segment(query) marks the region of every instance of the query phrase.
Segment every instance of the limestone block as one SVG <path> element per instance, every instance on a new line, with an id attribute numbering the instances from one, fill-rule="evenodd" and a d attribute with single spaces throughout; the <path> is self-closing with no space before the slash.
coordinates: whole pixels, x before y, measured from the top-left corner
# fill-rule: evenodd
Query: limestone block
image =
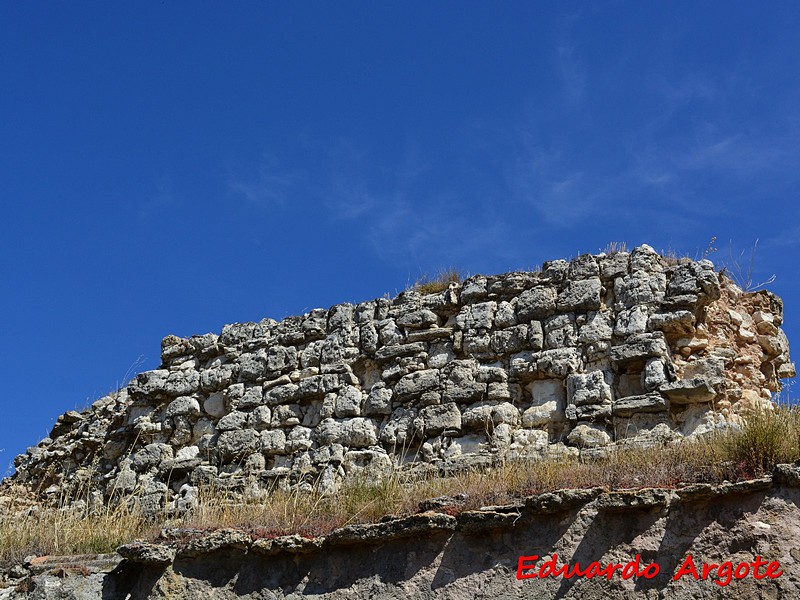
<path id="1" fill-rule="evenodd" d="M 200 389 L 205 392 L 211 392 L 218 391 L 227 387 L 236 380 L 238 373 L 238 365 L 232 364 L 223 364 L 219 366 L 200 371 Z"/>
<path id="2" fill-rule="evenodd" d="M 567 377 L 567 394 L 568 402 L 577 406 L 592 404 L 609 404 L 612 400 L 612 391 L 610 386 L 605 380 L 603 371 L 594 371 L 589 373 L 584 373 L 572 374 Z"/>
<path id="3" fill-rule="evenodd" d="M 264 376 L 267 368 L 267 354 L 263 349 L 256 352 L 242 354 L 239 359 L 240 368 L 239 377 L 242 381 L 255 381 Z"/>
<path id="4" fill-rule="evenodd" d="M 271 372 L 276 373 L 281 373 L 289 371 L 298 367 L 297 350 L 294 346 L 285 347 L 276 345 L 269 348 L 267 352 L 266 361 L 266 369 Z"/>
<path id="5" fill-rule="evenodd" d="M 569 268 L 569 263 L 561 259 L 548 261 L 543 264 L 541 272 L 539 276 L 540 281 L 553 284 L 559 284 L 563 282 L 567 276 Z"/>
<path id="6" fill-rule="evenodd" d="M 666 400 L 660 394 L 654 393 L 649 394 L 619 398 L 614 401 L 612 411 L 614 416 L 624 417 L 628 417 L 636 413 L 642 413 L 663 412 L 667 409 Z"/>
<path id="7" fill-rule="evenodd" d="M 165 417 L 170 418 L 180 415 L 198 416 L 200 413 L 200 408 L 198 400 L 196 398 L 188 396 L 180 396 L 170 403 L 165 410 Z"/>
<path id="8" fill-rule="evenodd" d="M 328 393 L 335 391 L 339 389 L 339 379 L 337 375 L 333 374 L 324 374 L 310 377 L 301 380 L 298 385 L 295 396 L 299 399 L 308 399 L 321 397 Z"/>
<path id="9" fill-rule="evenodd" d="M 421 432 L 416 429 L 414 424 L 418 414 L 416 409 L 411 409 L 399 408 L 394 411 L 389 419 L 380 431 L 380 438 L 382 442 L 390 446 L 395 446 L 403 448 L 407 448 L 415 438 L 420 436 Z"/>
<path id="10" fill-rule="evenodd" d="M 624 344 L 611 347 L 611 360 L 618 365 L 622 365 L 635 361 L 642 361 L 650 357 L 669 358 L 669 352 L 662 332 L 654 332 L 635 335 L 628 338 Z"/>
<path id="11" fill-rule="evenodd" d="M 590 423 L 579 423 L 567 436 L 568 443 L 583 448 L 592 448 L 606 446 L 612 441 L 611 436 L 604 426 Z"/>
<path id="12" fill-rule="evenodd" d="M 424 431 L 426 436 L 437 435 L 443 432 L 454 434 L 460 433 L 462 422 L 461 413 L 455 403 L 451 402 L 445 404 L 429 406 L 422 409 L 420 413 L 424 423 Z"/>
<path id="13" fill-rule="evenodd" d="M 646 363 L 644 371 L 642 373 L 642 386 L 645 391 L 655 391 L 663 387 L 668 381 L 668 375 L 667 366 L 664 360 L 659 358 L 649 358 Z"/>
<path id="14" fill-rule="evenodd" d="M 713 401 L 716 397 L 717 393 L 709 380 L 704 377 L 699 376 L 689 379 L 685 379 L 661 385 L 658 391 L 667 398 L 668 398 L 671 404 L 683 404 L 706 403 Z"/>
<path id="15" fill-rule="evenodd" d="M 529 328 L 528 341 L 530 345 L 530 350 L 535 351 L 541 351 L 544 347 L 544 336 L 542 324 L 540 321 L 530 321 Z"/>
<path id="16" fill-rule="evenodd" d="M 289 404 L 287 405 L 281 405 L 277 406 L 272 409 L 272 418 L 271 427 L 293 427 L 299 425 L 302 420 L 302 412 L 300 406 L 297 404 Z"/>
<path id="17" fill-rule="evenodd" d="M 672 312 L 660 312 L 653 314 L 648 318 L 647 327 L 647 331 L 655 331 L 660 330 L 668 337 L 672 338 L 685 337 L 693 337 L 695 333 L 695 324 L 696 320 L 693 312 L 686 310 L 677 310 Z"/>
<path id="18" fill-rule="evenodd" d="M 602 279 L 608 281 L 624 275 L 628 273 L 630 253 L 625 252 L 616 252 L 611 254 L 607 254 L 599 258 L 600 275 Z"/>
<path id="19" fill-rule="evenodd" d="M 356 323 L 361 324 L 375 320 L 377 303 L 375 300 L 360 303 L 355 306 L 353 310 L 353 318 Z"/>
<path id="20" fill-rule="evenodd" d="M 440 371 L 437 369 L 428 369 L 407 374 L 399 380 L 394 389 L 394 394 L 396 399 L 401 402 L 406 402 L 418 398 L 425 392 L 438 390 L 440 386 Z"/>
<path id="21" fill-rule="evenodd" d="M 529 380 L 535 378 L 563 378 L 572 373 L 580 371 L 582 367 L 581 352 L 575 348 L 557 349 L 547 350 L 540 352 L 523 352 L 513 355 L 510 362 L 510 375 L 521 380 Z"/>
<path id="22" fill-rule="evenodd" d="M 391 472 L 393 468 L 393 462 L 390 456 L 384 450 L 352 450 L 345 453 L 342 462 L 342 466 L 347 476 L 364 476 L 377 479 Z"/>
<path id="23" fill-rule="evenodd" d="M 235 403 L 231 403 L 238 409 L 247 410 L 260 406 L 264 404 L 264 396 L 262 386 L 258 385 L 254 386 L 249 386 L 245 388 L 240 398 Z"/>
<path id="24" fill-rule="evenodd" d="M 491 347 L 491 335 L 488 330 L 474 331 L 476 330 L 467 330 L 463 336 L 463 349 L 464 353 L 474 356 L 478 358 L 492 357 L 493 353 Z"/>
<path id="25" fill-rule="evenodd" d="M 171 372 L 168 376 L 164 388 L 165 393 L 171 396 L 182 396 L 194 394 L 200 390 L 200 372 L 193 370 Z"/>
<path id="26" fill-rule="evenodd" d="M 537 286 L 522 293 L 518 298 L 516 309 L 518 318 L 520 322 L 528 322 L 532 320 L 539 320 L 547 317 L 555 313 L 557 293 L 555 288 L 550 286 Z"/>
<path id="27" fill-rule="evenodd" d="M 461 301 L 468 304 L 477 302 L 486 298 L 487 294 L 487 278 L 481 275 L 470 277 L 470 278 L 463 282 L 461 293 Z"/>
<path id="28" fill-rule="evenodd" d="M 490 329 L 494 326 L 494 319 L 498 304 L 494 301 L 489 301 L 475 304 L 470 304 L 463 306 L 456 317 L 455 322 L 456 327 L 461 330 Z"/>
<path id="29" fill-rule="evenodd" d="M 562 292 L 558 294 L 557 301 L 557 307 L 559 311 L 594 311 L 599 310 L 601 302 L 600 298 L 601 294 L 601 286 L 600 279 L 595 277 L 590 279 L 572 280 L 568 280 Z"/>
<path id="30" fill-rule="evenodd" d="M 466 429 L 477 431 L 490 431 L 494 426 L 504 423 L 514 426 L 518 425 L 520 420 L 520 411 L 509 402 L 487 401 L 482 401 L 468 406 L 464 411 L 462 415 L 462 426 Z"/>
<path id="31" fill-rule="evenodd" d="M 649 314 L 648 306 L 640 305 L 631 308 L 622 310 L 617 313 L 616 323 L 614 329 L 614 335 L 621 338 L 626 338 L 632 335 L 646 333 Z"/>
<path id="32" fill-rule="evenodd" d="M 248 414 L 240 411 L 233 411 L 221 418 L 217 425 L 217 429 L 220 431 L 226 431 L 245 428 L 248 418 Z"/>
<path id="33" fill-rule="evenodd" d="M 255 430 L 249 429 L 224 431 L 219 436 L 217 443 L 217 450 L 222 461 L 227 462 L 241 458 L 256 451 L 259 445 L 259 434 Z"/>
<path id="34" fill-rule="evenodd" d="M 265 406 L 259 406 L 249 413 L 247 420 L 247 426 L 260 431 L 269 427 L 271 420 L 271 411 L 269 407 Z"/>
<path id="35" fill-rule="evenodd" d="M 204 436 L 208 435 L 210 436 L 215 434 L 217 430 L 210 419 L 204 417 L 197 420 L 192 429 L 192 443 L 196 443 Z"/>
<path id="36" fill-rule="evenodd" d="M 548 379 L 531 382 L 526 388 L 532 398 L 531 407 L 525 410 L 522 416 L 522 423 L 524 427 L 537 427 L 552 422 L 557 422 L 565 420 L 566 392 L 564 381 L 560 379 Z"/>
<path id="37" fill-rule="evenodd" d="M 288 453 L 301 452 L 309 450 L 313 444 L 312 439 L 312 429 L 298 425 L 288 430 L 288 434 L 286 436 L 286 443 L 285 448 Z"/>
<path id="38" fill-rule="evenodd" d="M 419 329 L 429 327 L 438 323 L 438 318 L 436 314 L 430 310 L 426 309 L 419 309 L 407 313 L 398 317 L 396 320 L 397 326 L 414 329 Z"/>
<path id="39" fill-rule="evenodd" d="M 364 403 L 364 407 L 362 411 L 365 416 L 372 416 L 387 415 L 391 414 L 393 391 L 381 382 L 374 385 Z"/>
<path id="40" fill-rule="evenodd" d="M 151 396 L 157 396 L 165 393 L 167 379 L 170 375 L 170 371 L 166 369 L 159 369 L 144 372 L 137 375 L 131 382 L 128 387 L 129 392 L 132 397 Z"/>
<path id="41" fill-rule="evenodd" d="M 219 343 L 226 347 L 233 347 L 239 345 L 253 337 L 256 326 L 255 322 L 248 322 L 246 323 L 237 323 L 225 325 L 219 337 Z"/>
<path id="42" fill-rule="evenodd" d="M 262 431 L 260 435 L 260 448 L 263 453 L 268 456 L 272 456 L 286 453 L 286 436 L 283 430 L 276 429 L 274 430 L 270 430 Z"/>
<path id="43" fill-rule="evenodd" d="M 500 329 L 511 327 L 518 324 L 517 318 L 514 305 L 511 302 L 503 301 L 497 304 L 497 310 L 495 314 L 495 326 Z"/>
<path id="44" fill-rule="evenodd" d="M 272 405 L 276 405 L 288 403 L 295 401 L 299 396 L 299 386 L 293 383 L 286 383 L 268 389 L 264 394 L 264 399 L 267 404 Z"/>
<path id="45" fill-rule="evenodd" d="M 343 303 L 332 306 L 327 312 L 328 318 L 327 331 L 340 330 L 347 330 L 353 328 L 355 324 L 355 307 L 349 303 Z"/>
<path id="46" fill-rule="evenodd" d="M 577 345 L 577 338 L 575 318 L 573 314 L 561 314 L 550 317 L 544 321 L 545 348 L 550 349 L 556 349 L 573 346 Z"/>
<path id="47" fill-rule="evenodd" d="M 338 443 L 350 448 L 364 448 L 377 444 L 377 428 L 372 420 L 360 417 L 338 421 L 329 418 L 325 420 L 317 427 L 317 434 L 320 441 L 327 444 Z"/>
<path id="48" fill-rule="evenodd" d="M 443 398 L 443 402 L 452 402 L 465 403 L 474 402 L 483 399 L 486 393 L 486 384 L 476 381 L 475 378 L 477 363 L 470 361 L 452 361 L 445 371 Z"/>
<path id="49" fill-rule="evenodd" d="M 379 338 L 377 330 L 371 321 L 360 326 L 360 338 L 362 351 L 370 355 L 375 353 L 379 345 Z"/>
<path id="50" fill-rule="evenodd" d="M 381 361 L 386 361 L 401 357 L 409 356 L 426 351 L 426 344 L 422 342 L 412 342 L 414 343 L 389 345 L 382 347 L 377 350 L 375 354 L 375 359 Z"/>
<path id="51" fill-rule="evenodd" d="M 575 258 L 570 261 L 568 270 L 567 277 L 571 279 L 588 279 L 600 276 L 600 269 L 596 258 L 590 254 L 584 254 Z"/>
<path id="52" fill-rule="evenodd" d="M 613 323 L 611 311 L 593 311 L 588 313 L 588 317 L 586 323 L 579 328 L 577 341 L 581 343 L 590 344 L 610 340 L 612 336 L 612 325 Z"/>
<path id="53" fill-rule="evenodd" d="M 663 271 L 663 267 L 660 255 L 650 246 L 646 244 L 642 244 L 634 249 L 631 253 L 630 258 L 630 267 L 631 271 L 636 271 L 640 270 L 649 273 L 659 273 Z"/>
<path id="54" fill-rule="evenodd" d="M 352 386 L 344 386 L 339 392 L 336 398 L 335 404 L 334 415 L 339 418 L 360 416 L 361 412 L 362 394 L 360 390 Z"/>
<path id="55" fill-rule="evenodd" d="M 138 472 L 142 472 L 156 466 L 165 461 L 173 458 L 173 449 L 171 445 L 160 443 L 151 443 L 134 453 L 131 457 L 131 467 Z"/>
<path id="56" fill-rule="evenodd" d="M 455 355 L 452 342 L 432 343 L 428 355 L 428 366 L 431 368 L 440 369 L 450 363 L 455 359 Z"/>
<path id="57" fill-rule="evenodd" d="M 666 287 L 666 276 L 662 273 L 651 274 L 644 271 L 635 271 L 630 274 L 614 279 L 614 296 L 617 302 L 617 309 L 630 308 L 635 306 L 648 304 L 653 305 L 659 303 L 664 299 Z"/>

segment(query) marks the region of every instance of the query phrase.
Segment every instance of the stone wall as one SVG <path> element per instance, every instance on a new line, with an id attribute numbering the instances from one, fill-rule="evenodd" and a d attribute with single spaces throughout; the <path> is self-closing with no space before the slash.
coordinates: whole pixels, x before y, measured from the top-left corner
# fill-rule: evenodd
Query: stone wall
<path id="1" fill-rule="evenodd" d="M 780 378 L 795 376 L 782 324 L 782 302 L 770 292 L 745 293 L 715 271 L 710 261 L 670 260 L 644 245 L 631 251 L 546 262 L 541 271 L 474 277 L 431 295 L 409 290 L 394 298 L 339 305 L 282 320 L 226 325 L 221 333 L 183 338 L 168 335 L 162 342 L 162 367 L 138 375 L 127 387 L 94 403 L 87 411 L 62 414 L 49 437 L 16 459 L 16 479 L 52 497 L 75 497 L 78 490 L 92 489 L 88 501 L 100 504 L 118 495 L 136 494 L 145 513 L 160 509 L 165 501 L 178 510 L 191 506 L 197 486 L 209 484 L 257 498 L 276 486 L 333 489 L 347 476 L 396 468 L 445 471 L 515 458 L 580 452 L 599 453 L 614 443 L 647 443 L 706 433 L 749 408 L 769 406 L 771 394 L 780 389 Z"/>

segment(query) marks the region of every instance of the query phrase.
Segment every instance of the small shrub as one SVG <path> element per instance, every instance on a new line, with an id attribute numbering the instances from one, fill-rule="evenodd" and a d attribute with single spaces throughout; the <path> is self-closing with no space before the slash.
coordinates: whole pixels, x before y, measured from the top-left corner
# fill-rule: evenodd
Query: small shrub
<path id="1" fill-rule="evenodd" d="M 738 430 L 730 430 L 724 434 L 721 443 L 726 458 L 734 463 L 741 472 L 747 476 L 760 476 L 770 473 L 776 464 L 790 463 L 800 458 L 800 411 L 795 407 L 781 407 L 772 411 L 754 411 L 746 415 L 744 426 Z"/>

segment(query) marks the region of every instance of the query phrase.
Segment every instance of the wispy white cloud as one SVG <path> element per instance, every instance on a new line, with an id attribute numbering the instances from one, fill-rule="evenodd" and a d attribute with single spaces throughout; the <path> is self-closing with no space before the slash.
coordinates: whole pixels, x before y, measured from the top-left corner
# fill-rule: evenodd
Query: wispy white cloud
<path id="1" fill-rule="evenodd" d="M 255 175 L 238 175 L 230 177 L 227 183 L 229 193 L 234 197 L 242 199 L 251 205 L 264 208 L 281 206 L 292 200 L 292 196 L 302 181 L 301 173 L 281 164 L 274 158 L 264 155 Z"/>

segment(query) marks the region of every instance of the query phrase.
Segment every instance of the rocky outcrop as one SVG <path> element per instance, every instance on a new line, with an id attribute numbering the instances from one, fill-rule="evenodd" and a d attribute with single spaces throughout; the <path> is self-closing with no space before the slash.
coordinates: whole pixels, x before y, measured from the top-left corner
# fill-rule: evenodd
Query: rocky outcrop
<path id="1" fill-rule="evenodd" d="M 48 437 L 16 460 L 15 481 L 52 498 L 74 498 L 94 506 L 133 496 L 144 513 L 188 510 L 197 502 L 197 488 L 207 485 L 256 499 L 277 488 L 334 490 L 345 477 L 399 468 L 445 471 L 550 452 L 600 451 L 608 445 L 698 435 L 734 420 L 743 409 L 768 406 L 783 377 L 794 376 L 782 324 L 782 302 L 770 292 L 745 293 L 715 271 L 710 261 L 668 260 L 644 245 L 633 251 L 546 262 L 541 271 L 474 277 L 431 295 L 409 290 L 394 298 L 313 310 L 301 316 L 224 326 L 221 333 L 163 339 L 161 368 L 139 374 L 127 387 L 94 403 L 87 411 L 64 413 Z"/>
<path id="2" fill-rule="evenodd" d="M 34 558 L 7 576 L 0 600 L 22 600 L 66 598 L 194 598 L 237 599 L 313 597 L 330 600 L 349 598 L 446 598 L 592 599 L 800 598 L 800 466 L 779 464 L 772 477 L 735 483 L 684 485 L 674 489 L 608 490 L 563 490 L 522 499 L 514 505 L 486 507 L 451 515 L 444 508 L 396 519 L 389 517 L 376 524 L 345 526 L 320 539 L 296 535 L 256 539 L 241 531 L 225 529 L 215 531 L 165 530 L 158 541 L 129 543 L 112 555 Z"/>

